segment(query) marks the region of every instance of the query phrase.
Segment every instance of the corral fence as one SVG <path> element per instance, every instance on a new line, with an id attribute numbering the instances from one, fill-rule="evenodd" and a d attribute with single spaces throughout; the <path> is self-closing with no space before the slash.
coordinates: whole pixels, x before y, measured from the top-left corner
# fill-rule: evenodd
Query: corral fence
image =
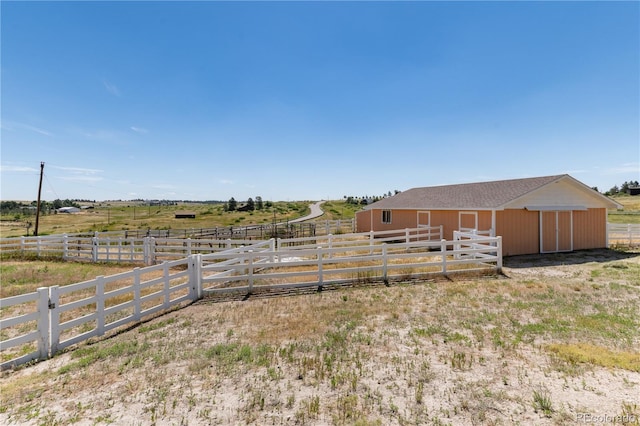
<path id="1" fill-rule="evenodd" d="M 640 224 L 624 224 L 608 223 L 608 238 L 609 246 L 615 246 L 622 245 L 631 247 L 640 245 Z"/>
<path id="2" fill-rule="evenodd" d="M 91 338 L 101 336 L 120 328 L 133 325 L 174 307 L 189 304 L 205 296 L 235 292 L 249 294 L 280 289 L 307 287 L 321 289 L 327 286 L 406 280 L 429 276 L 474 271 L 489 272 L 502 270 L 502 238 L 472 235 L 462 241 L 424 240 L 423 229 L 414 229 L 333 236 L 298 241 L 273 239 L 204 254 L 199 253 L 122 273 L 70 285 L 39 288 L 36 292 L 0 299 L 0 342 L 1 370 L 36 360 L 43 360 L 70 346 Z"/>
<path id="3" fill-rule="evenodd" d="M 265 240 L 219 239 L 204 239 L 153 237 L 138 238 L 112 234 L 89 237 L 63 234 L 62 235 L 23 237 L 0 239 L 0 251 L 28 254 L 38 257 L 60 257 L 65 260 L 97 262 L 139 263 L 146 265 L 152 265 L 163 261 L 180 259 L 195 254 L 206 254 L 258 243 Z M 338 234 L 330 234 L 293 238 L 275 238 L 278 246 L 297 246 L 301 248 L 322 245 L 330 247 L 334 244 L 344 245 L 359 244 L 363 241 L 397 241 L 401 239 L 407 242 L 414 240 L 440 240 L 442 236 L 442 226 L 436 226 L 396 231 Z"/>
<path id="4" fill-rule="evenodd" d="M 355 232 L 355 219 L 342 219 L 340 220 L 329 220 L 306 222 L 297 222 L 293 221 L 255 225 L 232 226 L 205 228 L 159 229 L 143 229 L 108 231 L 100 231 L 69 234 L 65 234 L 71 237 L 97 237 L 122 238 L 126 239 L 131 238 L 141 239 L 147 237 L 157 238 L 226 239 L 264 240 L 277 237 L 290 238 L 298 238 L 319 235 L 350 233 Z"/>
<path id="5" fill-rule="evenodd" d="M 13 252 L 40 257 L 60 257 L 65 260 L 95 262 L 140 263 L 146 265 L 152 265 L 163 261 L 180 259 L 194 254 L 228 250 L 232 248 L 261 242 L 258 240 L 229 239 L 224 240 L 210 239 L 190 239 L 151 237 L 138 238 L 128 237 L 83 237 L 64 235 L 50 236 L 26 237 L 0 239 L 0 251 L 7 253 Z"/>

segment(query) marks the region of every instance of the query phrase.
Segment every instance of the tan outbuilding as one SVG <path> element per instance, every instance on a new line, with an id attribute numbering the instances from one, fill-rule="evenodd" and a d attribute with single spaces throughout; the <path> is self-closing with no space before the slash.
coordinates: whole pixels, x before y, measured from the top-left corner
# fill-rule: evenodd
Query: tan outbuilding
<path id="1" fill-rule="evenodd" d="M 389 230 L 435 226 L 442 226 L 444 239 L 451 240 L 455 230 L 474 230 L 483 233 L 502 237 L 504 256 L 513 255 L 558 252 L 607 247 L 607 209 L 621 209 L 621 205 L 568 175 L 551 176 L 462 184 L 414 188 L 376 202 L 356 213 L 356 225 L 358 232 Z"/>

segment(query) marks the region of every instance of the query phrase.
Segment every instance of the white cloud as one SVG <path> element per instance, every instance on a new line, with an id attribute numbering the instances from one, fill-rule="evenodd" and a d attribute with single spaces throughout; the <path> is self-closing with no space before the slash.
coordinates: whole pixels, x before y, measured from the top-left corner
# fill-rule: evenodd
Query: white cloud
<path id="1" fill-rule="evenodd" d="M 104 172 L 102 170 L 77 167 L 59 166 L 54 165 L 50 165 L 49 168 L 66 172 L 66 174 L 60 176 L 56 176 L 57 179 L 68 181 L 79 182 L 88 182 L 90 183 L 104 180 L 104 178 L 98 175 Z"/>
<path id="2" fill-rule="evenodd" d="M 67 171 L 78 174 L 92 175 L 104 172 L 102 171 L 104 170 L 74 167 L 58 166 L 53 165 L 49 167 L 56 169 Z"/>
<path id="3" fill-rule="evenodd" d="M 632 162 L 630 163 L 624 163 L 617 166 L 608 168 L 604 170 L 604 174 L 633 174 L 637 177 L 640 172 L 640 163 L 636 162 Z"/>
<path id="4" fill-rule="evenodd" d="M 178 188 L 174 185 L 168 184 L 156 184 L 151 186 L 153 187 L 151 188 L 167 190 L 173 190 Z"/>
<path id="5" fill-rule="evenodd" d="M 3 172 L 10 172 L 29 173 L 38 172 L 38 169 L 32 167 L 24 166 L 16 166 L 4 165 L 0 165 L 0 171 Z"/>
<path id="6" fill-rule="evenodd" d="M 104 86 L 108 92 L 115 96 L 120 97 L 122 96 L 120 91 L 118 87 L 105 80 L 104 79 L 103 84 Z"/>
<path id="7" fill-rule="evenodd" d="M 102 181 L 103 179 L 102 177 L 98 176 L 76 175 L 72 175 L 70 176 L 59 176 L 58 179 L 67 181 L 82 182 L 93 182 Z"/>
<path id="8" fill-rule="evenodd" d="M 219 180 L 219 183 L 224 184 L 231 184 L 235 183 L 231 180 L 226 179 L 223 179 Z"/>
<path id="9" fill-rule="evenodd" d="M 52 136 L 52 133 L 49 132 L 45 130 L 32 126 L 26 125 L 22 125 L 22 127 L 28 130 L 47 136 Z"/>
<path id="10" fill-rule="evenodd" d="M 87 138 L 103 140 L 108 140 L 117 138 L 117 134 L 111 131 L 107 130 L 99 130 L 92 132 L 82 131 L 82 135 Z"/>
<path id="11" fill-rule="evenodd" d="M 3 130 L 11 131 L 15 131 L 17 129 L 22 129 L 31 131 L 42 135 L 49 136 L 54 136 L 51 132 L 34 126 L 22 123 L 9 123 L 3 122 L 1 126 Z"/>
<path id="12" fill-rule="evenodd" d="M 130 129 L 135 132 L 141 134 L 147 134 L 148 132 L 148 130 L 146 129 L 134 126 L 131 126 Z"/>

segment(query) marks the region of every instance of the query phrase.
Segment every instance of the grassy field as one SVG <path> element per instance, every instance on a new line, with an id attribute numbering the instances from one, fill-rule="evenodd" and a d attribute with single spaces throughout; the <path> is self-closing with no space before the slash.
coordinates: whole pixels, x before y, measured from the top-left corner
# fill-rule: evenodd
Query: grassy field
<path id="1" fill-rule="evenodd" d="M 241 424 L 272 425 L 530 425 L 580 424 L 597 416 L 619 424 L 640 424 L 640 253 L 597 250 L 562 254 L 505 258 L 505 274 L 487 278 L 460 278 L 360 287 L 283 297 L 250 298 L 218 302 L 210 298 L 162 316 L 109 339 L 84 344 L 49 361 L 3 373 L 0 385 L 0 424 L 43 425 L 100 424 L 179 425 Z M 29 263 L 13 261 L 2 263 L 2 282 L 28 286 L 74 281 L 94 274 L 107 274 L 115 266 L 84 265 L 75 272 L 58 262 Z"/>
<path id="2" fill-rule="evenodd" d="M 93 209 L 74 214 L 54 214 L 41 216 L 39 226 L 39 235 L 117 230 L 210 228 L 217 227 L 256 224 L 266 224 L 299 218 L 308 214 L 310 202 L 304 201 L 276 202 L 270 207 L 250 212 L 225 212 L 223 204 L 182 204 L 175 206 L 148 206 L 131 202 L 97 203 Z M 29 232 L 34 232 L 35 216 L 5 215 L 0 217 L 1 237 L 11 237 L 27 235 L 27 223 L 33 224 Z M 341 201 L 327 201 L 323 206 L 325 213 L 319 220 L 344 219 L 354 218 L 354 212 L 361 207 Z M 181 210 L 196 212 L 196 219 L 175 219 L 175 212 Z"/>
<path id="3" fill-rule="evenodd" d="M 245 212 L 225 212 L 222 204 L 183 204 L 175 206 L 148 206 L 133 202 L 97 203 L 93 209 L 76 214 L 61 214 L 43 215 L 40 220 L 39 235 L 117 230 L 211 228 L 215 227 L 271 223 L 275 220 L 281 222 L 301 217 L 309 213 L 309 202 L 305 201 L 277 202 L 261 211 Z M 623 210 L 609 212 L 608 221 L 614 223 L 640 223 L 640 198 L 623 195 L 613 198 L 624 206 Z M 6 238 L 27 235 L 27 224 L 31 223 L 30 233 L 34 232 L 35 216 L 0 215 L 0 235 Z M 326 201 L 322 206 L 325 213 L 319 220 L 351 219 L 362 206 L 339 201 Z M 174 219 L 177 210 L 187 210 L 196 212 L 196 219 Z"/>
<path id="4" fill-rule="evenodd" d="M 613 199 L 624 206 L 623 210 L 614 211 L 610 211 L 608 215 L 608 221 L 612 223 L 640 223 L 640 196 L 619 195 L 621 196 L 613 197 Z"/>

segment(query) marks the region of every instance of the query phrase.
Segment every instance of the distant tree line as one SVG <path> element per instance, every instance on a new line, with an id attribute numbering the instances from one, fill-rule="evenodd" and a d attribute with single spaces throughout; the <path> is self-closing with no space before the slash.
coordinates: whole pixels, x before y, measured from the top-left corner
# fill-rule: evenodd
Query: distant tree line
<path id="1" fill-rule="evenodd" d="M 355 196 L 349 196 L 345 195 L 344 197 L 345 201 L 349 204 L 360 205 L 366 205 L 397 194 L 401 192 L 397 189 L 393 191 L 389 191 L 381 196 L 369 196 L 367 195 L 359 197 Z"/>
<path id="2" fill-rule="evenodd" d="M 626 181 L 621 185 L 619 186 L 615 185 L 610 189 L 606 192 L 603 194 L 609 196 L 621 194 L 628 193 L 630 187 L 636 187 L 640 186 L 639 182 L 637 180 L 633 181 Z M 598 191 L 598 187 L 594 187 L 595 190 Z"/>
<path id="3" fill-rule="evenodd" d="M 239 205 L 237 200 L 232 196 L 228 201 L 224 203 L 223 209 L 228 212 L 237 211 L 250 211 L 261 210 L 272 207 L 273 203 L 269 201 L 263 202 L 262 196 L 256 196 L 254 201 L 254 199 L 249 197 L 244 205 Z"/>
<path id="4" fill-rule="evenodd" d="M 29 203 L 13 201 L 0 201 L 0 212 L 5 214 L 12 213 L 27 213 L 33 211 L 34 213 L 37 208 L 37 201 L 33 201 Z M 64 200 L 57 199 L 51 202 L 45 201 L 41 201 L 40 206 L 40 211 L 44 213 L 64 207 L 81 207 L 75 200 L 66 199 Z"/>

